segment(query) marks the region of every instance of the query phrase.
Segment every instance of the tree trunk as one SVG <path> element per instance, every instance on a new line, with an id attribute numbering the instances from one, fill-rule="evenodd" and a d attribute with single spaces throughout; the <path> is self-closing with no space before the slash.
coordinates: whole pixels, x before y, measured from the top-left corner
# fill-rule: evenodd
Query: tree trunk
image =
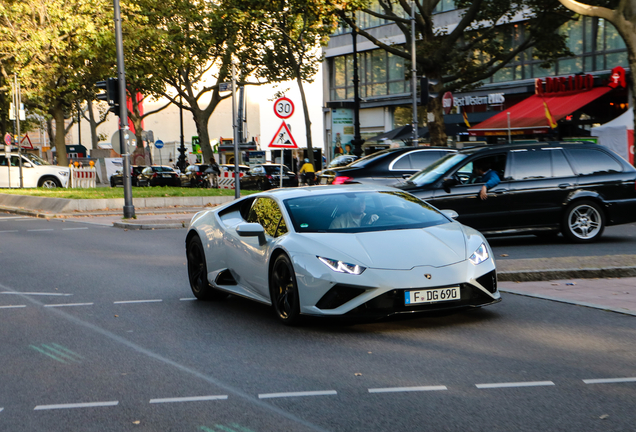
<path id="1" fill-rule="evenodd" d="M 296 78 L 300 90 L 304 116 L 306 132 L 308 158 L 309 158 L 311 164 L 314 165 L 314 159 L 311 128 L 311 123 L 308 108 L 306 97 L 302 80 L 299 72 Z M 320 166 L 322 169 L 322 162 Z"/>
<path id="2" fill-rule="evenodd" d="M 447 146 L 447 136 L 445 132 L 444 115 L 441 99 L 441 93 L 437 97 L 429 100 L 427 106 L 427 117 L 426 122 L 429 132 L 431 146 Z M 432 89 L 438 93 L 443 86 L 440 74 L 430 73 L 425 74 L 430 78 L 437 81 L 439 83 Z"/>
<path id="3" fill-rule="evenodd" d="M 193 116 L 197 130 L 200 145 L 202 153 L 203 163 L 207 164 L 214 155 L 213 149 L 210 144 L 210 137 L 207 125 L 208 125 L 209 116 L 206 120 L 204 115 L 195 116 L 193 112 Z M 205 142 L 208 145 L 204 145 Z"/>
<path id="4" fill-rule="evenodd" d="M 57 160 L 57 165 L 62 166 L 68 166 L 69 162 L 66 153 L 65 136 L 64 112 L 62 108 L 59 104 L 56 104 L 49 110 L 55 122 L 55 137 L 54 141 L 56 150 Z"/>

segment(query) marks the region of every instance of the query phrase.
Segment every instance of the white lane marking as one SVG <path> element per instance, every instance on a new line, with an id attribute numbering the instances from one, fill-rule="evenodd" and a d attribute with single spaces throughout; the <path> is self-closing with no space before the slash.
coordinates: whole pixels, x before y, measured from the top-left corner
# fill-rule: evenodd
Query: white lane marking
<path id="1" fill-rule="evenodd" d="M 4 309 L 19 308 L 24 308 L 27 306 L 25 305 L 7 305 L 3 306 L 0 306 L 0 309 Z"/>
<path id="2" fill-rule="evenodd" d="M 119 401 L 107 401 L 105 402 L 97 402 L 83 403 L 67 404 L 45 405 L 39 405 L 34 408 L 34 410 L 44 410 L 63 409 L 82 408 L 99 407 L 114 406 L 118 405 Z"/>
<path id="3" fill-rule="evenodd" d="M 60 304 L 48 304 L 42 305 L 45 307 L 58 307 L 77 306 L 87 306 L 95 304 L 91 302 L 92 303 L 80 303 Z"/>
<path id="4" fill-rule="evenodd" d="M 148 402 L 152 404 L 155 403 L 164 403 L 187 402 L 199 401 L 220 400 L 224 400 L 228 399 L 228 395 L 215 395 L 213 396 L 204 396 L 188 397 L 166 398 L 152 399 Z"/>
<path id="5" fill-rule="evenodd" d="M 618 378 L 596 379 L 583 379 L 583 382 L 587 384 L 592 384 L 613 383 L 634 382 L 636 382 L 636 377 L 629 377 L 627 378 Z"/>
<path id="6" fill-rule="evenodd" d="M 61 229 L 64 231 L 71 230 L 88 230 L 88 227 L 79 227 L 77 228 L 65 228 Z"/>
<path id="7" fill-rule="evenodd" d="M 434 391 L 447 390 L 447 386 L 416 386 L 414 387 L 402 387 L 380 388 L 372 388 L 368 389 L 368 393 L 380 393 L 401 392 L 407 392 L 430 391 Z"/>
<path id="8" fill-rule="evenodd" d="M 27 232 L 32 232 L 49 231 L 54 231 L 54 229 L 30 229 L 32 230 L 27 230 Z"/>
<path id="9" fill-rule="evenodd" d="M 158 302 L 162 302 L 162 299 L 154 299 L 150 300 L 140 300 L 120 301 L 115 301 L 112 303 L 117 304 L 123 304 L 142 303 L 147 303 Z"/>
<path id="10" fill-rule="evenodd" d="M 314 391 L 296 392 L 274 393 L 260 394 L 258 395 L 259 399 L 275 398 L 292 397 L 316 396 L 333 395 L 337 395 L 337 392 L 334 390 L 328 390 L 324 391 Z"/>
<path id="11" fill-rule="evenodd" d="M 198 300 L 194 297 L 192 298 L 180 298 L 180 301 L 191 301 Z"/>
<path id="12" fill-rule="evenodd" d="M 74 294 L 60 293 L 53 293 L 31 292 L 17 292 L 13 291 L 9 292 L 5 291 L 4 292 L 0 292 L 0 294 L 21 295 L 43 296 L 70 296 Z"/>
<path id="13" fill-rule="evenodd" d="M 2 230 L 4 231 L 0 231 L 0 233 L 15 233 L 19 231 L 17 230 Z"/>
<path id="14" fill-rule="evenodd" d="M 499 388 L 527 387 L 538 386 L 554 386 L 555 384 L 551 381 L 538 381 L 534 382 L 521 382 L 499 383 L 476 384 L 476 387 L 480 389 Z"/>

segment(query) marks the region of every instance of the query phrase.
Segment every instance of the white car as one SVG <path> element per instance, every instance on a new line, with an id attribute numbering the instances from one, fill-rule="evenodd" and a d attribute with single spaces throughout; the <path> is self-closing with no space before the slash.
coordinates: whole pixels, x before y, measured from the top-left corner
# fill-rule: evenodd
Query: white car
<path id="1" fill-rule="evenodd" d="M 35 155 L 22 153 L 22 164 L 23 186 L 27 188 L 42 187 L 48 188 L 67 187 L 70 174 L 70 168 L 53 165 Z M 0 153 L 0 188 L 19 187 L 20 183 L 19 157 L 17 153 L 11 153 L 11 166 L 8 168 L 7 159 L 4 153 Z M 9 178 L 11 183 L 9 186 Z"/>
<path id="2" fill-rule="evenodd" d="M 380 317 L 389 315 L 480 307 L 500 302 L 493 254 L 485 238 L 477 231 L 452 220 L 458 215 L 452 211 L 440 211 L 411 195 L 392 188 L 353 185 L 281 189 L 251 195 L 215 209 L 198 213 L 193 217 L 186 239 L 187 268 L 192 291 L 199 300 L 218 300 L 233 294 L 272 305 L 279 319 L 288 325 L 297 322 L 301 314 L 319 316 Z"/>

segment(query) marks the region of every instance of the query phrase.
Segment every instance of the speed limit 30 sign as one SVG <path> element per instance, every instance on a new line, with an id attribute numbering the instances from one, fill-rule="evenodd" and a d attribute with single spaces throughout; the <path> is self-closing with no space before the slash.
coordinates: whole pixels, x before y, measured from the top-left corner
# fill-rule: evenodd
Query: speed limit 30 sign
<path id="1" fill-rule="evenodd" d="M 294 104 L 289 98 L 285 97 L 281 97 L 275 101 L 274 107 L 274 111 L 277 116 L 282 119 L 286 119 L 292 116 L 294 112 Z"/>

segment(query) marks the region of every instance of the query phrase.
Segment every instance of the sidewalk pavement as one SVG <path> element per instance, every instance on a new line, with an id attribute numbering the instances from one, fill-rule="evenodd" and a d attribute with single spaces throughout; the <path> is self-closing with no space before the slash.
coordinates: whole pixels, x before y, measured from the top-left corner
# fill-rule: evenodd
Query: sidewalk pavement
<path id="1" fill-rule="evenodd" d="M 583 257 L 567 257 L 524 259 L 509 259 L 505 257 L 495 257 L 498 271 L 499 288 L 502 292 L 591 307 L 636 316 L 636 254 Z M 112 226 L 129 230 L 177 229 L 187 228 L 193 215 L 200 211 L 213 208 L 209 205 L 204 207 L 179 207 L 144 209 L 136 210 L 136 219 L 123 219 L 122 211 L 99 211 L 63 213 L 50 213 L 20 209 L 11 209 L 4 207 L 0 210 L 41 218 L 56 218 L 85 223 Z"/>

